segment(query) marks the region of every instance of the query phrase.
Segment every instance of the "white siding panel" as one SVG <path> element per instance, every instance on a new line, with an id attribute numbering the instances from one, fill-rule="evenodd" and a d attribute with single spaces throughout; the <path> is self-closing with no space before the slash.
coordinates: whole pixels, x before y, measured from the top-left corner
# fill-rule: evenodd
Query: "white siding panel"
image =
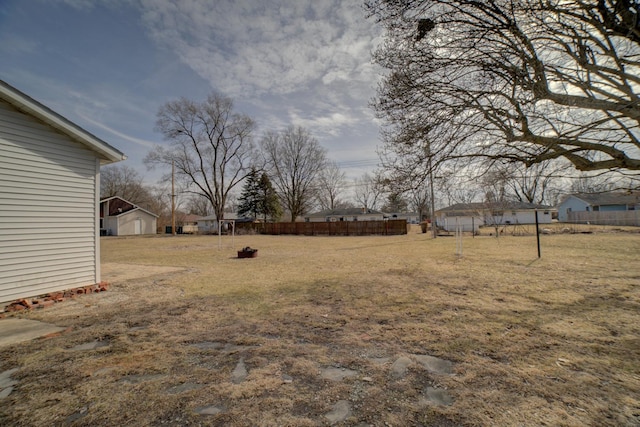
<path id="1" fill-rule="evenodd" d="M 96 182 L 97 166 L 95 153 L 29 116 L 19 112 L 5 102 L 0 101 L 0 302 L 91 284 L 96 282 Z"/>

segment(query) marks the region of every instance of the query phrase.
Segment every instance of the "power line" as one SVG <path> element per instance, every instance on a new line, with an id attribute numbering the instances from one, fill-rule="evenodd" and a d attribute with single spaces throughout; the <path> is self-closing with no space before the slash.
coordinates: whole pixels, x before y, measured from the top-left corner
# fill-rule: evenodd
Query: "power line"
<path id="1" fill-rule="evenodd" d="M 358 167 L 373 166 L 378 166 L 379 162 L 379 159 L 361 159 L 359 160 L 350 160 L 340 161 L 336 162 L 337 166 L 344 168 Z"/>

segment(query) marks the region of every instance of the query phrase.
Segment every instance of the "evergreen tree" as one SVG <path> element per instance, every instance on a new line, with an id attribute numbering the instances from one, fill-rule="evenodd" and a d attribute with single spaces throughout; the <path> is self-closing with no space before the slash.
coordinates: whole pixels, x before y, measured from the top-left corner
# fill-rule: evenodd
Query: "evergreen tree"
<path id="1" fill-rule="evenodd" d="M 273 220 L 278 220 L 282 214 L 282 210 L 278 196 L 267 174 L 263 173 L 259 181 L 260 203 L 259 201 L 260 206 L 259 213 L 262 213 L 265 223 L 269 217 Z"/>
<path id="2" fill-rule="evenodd" d="M 239 215 L 247 215 L 254 219 L 262 218 L 265 222 L 269 219 L 277 220 L 281 216 L 282 212 L 278 197 L 272 184 L 266 173 L 261 174 L 254 168 L 246 179 L 241 196 L 239 200 L 240 204 L 238 210 Z"/>
<path id="3" fill-rule="evenodd" d="M 408 203 L 406 199 L 400 193 L 396 192 L 392 192 L 387 196 L 387 200 L 385 205 L 383 207 L 384 212 L 406 212 L 408 208 Z"/>
<path id="4" fill-rule="evenodd" d="M 242 216 L 246 215 L 251 216 L 255 220 L 261 212 L 261 205 L 260 201 L 261 193 L 260 187 L 261 179 L 258 172 L 254 167 L 247 176 L 244 184 L 241 196 L 239 200 L 238 214 Z"/>

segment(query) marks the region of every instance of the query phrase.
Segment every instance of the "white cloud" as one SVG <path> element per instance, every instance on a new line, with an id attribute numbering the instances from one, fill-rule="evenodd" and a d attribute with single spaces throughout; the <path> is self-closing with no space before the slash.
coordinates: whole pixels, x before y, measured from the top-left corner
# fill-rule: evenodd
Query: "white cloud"
<path id="1" fill-rule="evenodd" d="M 319 115 L 313 115 L 303 114 L 299 111 L 292 110 L 289 113 L 291 124 L 314 130 L 318 137 L 337 136 L 343 127 L 355 124 L 358 120 L 346 112 L 329 112 Z"/>
<path id="2" fill-rule="evenodd" d="M 118 137 L 126 141 L 143 146 L 148 148 L 152 148 L 156 146 L 156 143 L 151 141 L 146 140 L 130 136 L 108 126 L 83 114 L 83 113 L 76 111 L 76 114 L 85 121 Z"/>
<path id="3" fill-rule="evenodd" d="M 249 105 L 257 114 L 260 130 L 278 130 L 292 124 L 306 127 L 320 140 L 336 146 L 344 133 L 352 133 L 359 125 L 369 130 L 375 127 L 368 106 L 379 77 L 376 67 L 371 64 L 371 53 L 380 41 L 381 30 L 370 20 L 366 19 L 361 0 L 215 0 L 141 0 L 141 18 L 148 35 L 155 43 L 170 51 L 215 89 L 231 97 L 239 104 Z M 371 140 L 361 142 L 370 146 Z"/>
<path id="4" fill-rule="evenodd" d="M 310 88 L 323 79 L 327 83 L 340 79 L 360 83 L 373 77 L 361 64 L 370 62 L 370 53 L 378 33 L 372 22 L 366 20 L 358 0 L 346 1 L 233 1 L 229 0 L 212 2 L 205 0 L 181 1 L 179 7 L 169 0 L 143 0 L 142 19 L 151 37 L 177 54 L 181 60 L 217 88 L 233 96 L 269 93 L 285 94 Z"/>

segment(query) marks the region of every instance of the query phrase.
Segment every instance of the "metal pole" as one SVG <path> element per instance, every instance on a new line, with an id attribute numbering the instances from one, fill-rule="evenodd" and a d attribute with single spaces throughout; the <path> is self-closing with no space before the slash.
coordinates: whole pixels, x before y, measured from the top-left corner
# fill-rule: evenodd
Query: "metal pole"
<path id="1" fill-rule="evenodd" d="M 171 217 L 172 231 L 172 235 L 174 236 L 176 235 L 175 218 L 175 188 L 174 184 L 175 170 L 174 161 L 172 161 L 172 182 L 171 203 Z"/>
<path id="2" fill-rule="evenodd" d="M 535 213 L 535 222 L 536 230 L 537 244 L 537 248 L 538 258 L 541 258 L 540 238 L 539 228 L 538 211 L 536 208 Z"/>
<path id="3" fill-rule="evenodd" d="M 429 174 L 430 188 L 431 210 L 431 218 L 432 236 L 434 239 L 437 238 L 437 231 L 435 217 L 435 206 L 434 193 L 433 178 L 432 161 L 430 147 L 430 142 L 429 144 L 429 155 L 428 160 Z"/>

